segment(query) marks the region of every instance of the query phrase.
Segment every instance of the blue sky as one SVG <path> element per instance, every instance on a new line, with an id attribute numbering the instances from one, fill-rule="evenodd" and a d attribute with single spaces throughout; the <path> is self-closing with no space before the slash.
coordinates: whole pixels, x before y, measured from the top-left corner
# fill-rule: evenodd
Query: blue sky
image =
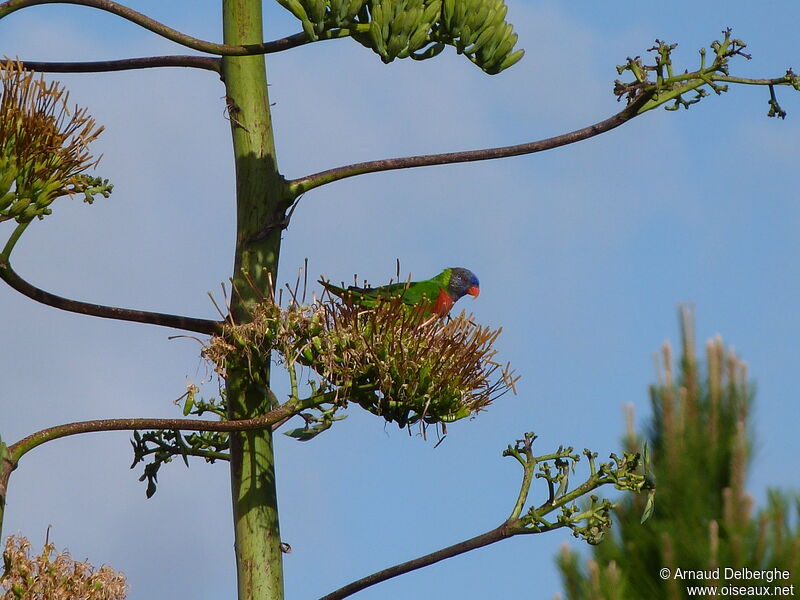
<path id="1" fill-rule="evenodd" d="M 342 181 L 305 194 L 284 237 L 280 279 L 291 282 L 306 257 L 312 274 L 346 281 L 355 273 L 377 283 L 393 275 L 396 258 L 416 277 L 427 277 L 447 266 L 470 267 L 482 280 L 481 298 L 461 301 L 483 323 L 504 327 L 497 347 L 522 376 L 517 397 L 506 396 L 476 420 L 454 424 L 439 448 L 358 411 L 309 445 L 278 436 L 278 477 L 283 537 L 295 550 L 285 558 L 287 598 L 317 598 L 357 577 L 491 529 L 506 517 L 516 496 L 519 469 L 499 452 L 525 431 L 536 431 L 542 453 L 564 443 L 606 454 L 619 449 L 625 403 L 635 404 L 638 423 L 650 414 L 646 388 L 653 379 L 652 355 L 665 339 L 677 340 L 676 305 L 688 301 L 696 306 L 699 343 L 719 332 L 746 360 L 759 390 L 752 420 L 758 443 L 748 489 L 761 501 L 768 486 L 799 488 L 798 393 L 794 377 L 800 336 L 800 207 L 796 166 L 800 142 L 800 94 L 779 91 L 787 120 L 767 119 L 767 91 L 740 88 L 677 113 L 655 111 L 609 134 L 547 153 L 492 162 L 378 174 Z M 547 137 L 601 120 L 619 109 L 611 90 L 618 64 L 650 47 L 656 38 L 680 43 L 675 62 L 693 69 L 699 49 L 730 25 L 754 55 L 731 70 L 752 77 L 775 76 L 800 65 L 795 34 L 800 11 L 796 2 L 557 3 L 508 0 L 510 19 L 527 54 L 517 66 L 492 78 L 452 52 L 422 63 L 400 60 L 385 67 L 372 52 L 349 40 L 320 43 L 267 57 L 280 166 L 287 178 L 367 159 L 517 143 Z M 59 77 L 107 129 L 96 146 L 105 156 L 98 171 L 116 184 L 114 195 L 91 206 L 63 199 L 49 218 L 30 227 L 15 252 L 14 267 L 30 281 L 58 294 L 95 302 L 215 318 L 208 295 L 230 276 L 234 236 L 232 160 L 221 85 L 211 73 L 174 70 Z M 169 464 L 162 472 L 157 496 L 146 501 L 125 433 L 106 433 L 55 441 L 26 456 L 12 478 L 3 533 L 21 532 L 38 542 L 52 523 L 51 539 L 79 558 L 112 565 L 128 574 L 132 600 L 164 596 L 165 590 L 201 600 L 229 597 L 234 581 L 227 466 Z M 101 417 L 178 415 L 170 402 L 208 374 L 193 339 L 168 340 L 171 330 L 88 318 L 35 304 L 8 289 L 0 292 L 3 343 L 0 435 L 8 442 L 55 423 Z M 566 532 L 506 541 L 364 591 L 358 598 L 519 596 L 549 598 L 561 589 L 553 559 L 561 543 L 578 544 Z M 186 52 L 124 21 L 83 7 L 50 5 L 23 10 L 0 21 L 0 54 L 42 60 L 85 60 Z M 131 6 L 197 37 L 219 41 L 218 2 L 177 0 L 169 3 L 138 1 Z M 266 5 L 269 40 L 300 30 L 279 6 Z"/>

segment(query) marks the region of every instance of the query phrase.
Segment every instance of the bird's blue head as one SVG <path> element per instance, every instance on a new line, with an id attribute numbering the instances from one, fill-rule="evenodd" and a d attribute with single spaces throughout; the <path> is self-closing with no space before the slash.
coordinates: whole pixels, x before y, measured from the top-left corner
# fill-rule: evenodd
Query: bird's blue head
<path id="1" fill-rule="evenodd" d="M 447 290 L 449 296 L 455 301 L 467 294 L 477 297 L 480 292 L 480 285 L 477 276 L 469 270 L 464 268 L 455 267 L 451 269 L 451 275 Z"/>

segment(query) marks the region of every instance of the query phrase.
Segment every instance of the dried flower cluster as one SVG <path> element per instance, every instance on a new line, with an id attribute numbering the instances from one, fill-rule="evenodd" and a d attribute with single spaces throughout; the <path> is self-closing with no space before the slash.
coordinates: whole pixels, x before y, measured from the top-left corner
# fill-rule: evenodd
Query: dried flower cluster
<path id="1" fill-rule="evenodd" d="M 0 600 L 120 600 L 126 597 L 128 587 L 124 576 L 105 565 L 96 570 L 87 562 L 77 562 L 66 552 L 61 552 L 53 559 L 54 544 L 46 542 L 41 553 L 32 558 L 30 554 L 31 543 L 24 537 L 10 536 L 7 540 L 3 555 L 4 565 L 4 572 L 0 579 Z"/>
<path id="2" fill-rule="evenodd" d="M 319 377 L 317 391 L 334 392 L 335 403 L 355 402 L 371 412 L 399 425 L 445 423 L 464 418 L 483 410 L 495 399 L 513 389 L 517 378 L 509 367 L 496 362 L 493 344 L 501 331 L 479 326 L 464 313 L 446 322 L 436 318 L 423 320 L 419 313 L 398 301 L 388 301 L 368 310 L 327 296 L 311 304 L 293 303 L 284 310 L 268 298 L 256 306 L 249 323 L 228 326 L 223 334 L 212 339 L 204 354 L 222 374 L 233 365 L 249 369 L 254 378 L 268 366 L 272 350 L 276 351 L 281 362 L 291 369 L 297 364 L 311 368 Z"/>
<path id="3" fill-rule="evenodd" d="M 109 195 L 112 186 L 106 181 L 86 176 L 83 172 L 97 165 L 88 147 L 103 130 L 87 113 L 86 108 L 68 107 L 68 94 L 58 82 L 47 83 L 32 72 L 24 70 L 20 63 L 9 60 L 0 64 L 0 221 L 15 219 L 21 223 L 50 214 L 49 206 L 57 197 L 82 192 L 90 203 L 94 194 Z"/>

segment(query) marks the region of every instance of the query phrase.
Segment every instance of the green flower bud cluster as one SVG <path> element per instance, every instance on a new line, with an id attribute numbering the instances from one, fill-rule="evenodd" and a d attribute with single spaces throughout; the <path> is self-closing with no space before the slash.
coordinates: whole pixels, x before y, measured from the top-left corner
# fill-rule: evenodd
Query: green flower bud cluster
<path id="1" fill-rule="evenodd" d="M 442 30 L 447 37 L 447 43 L 454 45 L 459 54 L 463 53 L 474 63 L 489 74 L 496 74 L 517 63 L 524 54 L 524 49 L 513 50 L 518 37 L 513 31 L 513 27 L 505 19 L 507 8 L 503 0 L 444 0 L 441 21 Z"/>
<path id="2" fill-rule="evenodd" d="M 397 58 L 427 59 L 437 55 L 449 44 L 488 74 L 496 74 L 518 62 L 524 54 L 523 49 L 513 50 L 518 37 L 505 19 L 508 10 L 503 0 L 277 0 L 300 20 L 304 31 L 312 41 L 332 37 L 334 33 L 349 35 L 378 54 L 386 64 Z"/>
<path id="3" fill-rule="evenodd" d="M 419 312 L 408 307 L 399 300 L 383 302 L 370 310 L 327 297 L 310 305 L 294 304 L 284 309 L 267 298 L 253 309 L 250 322 L 240 325 L 228 325 L 220 336 L 213 337 L 203 353 L 223 375 L 232 368 L 246 368 L 254 382 L 258 383 L 268 368 L 274 350 L 278 361 L 293 371 L 296 365 L 310 368 L 316 374 L 315 395 L 334 407 L 343 407 L 352 402 L 400 427 L 453 422 L 485 410 L 496 398 L 513 389 L 517 378 L 511 369 L 496 362 L 494 344 L 500 332 L 475 324 L 469 316 L 462 314 L 447 322 L 434 318 L 423 319 Z"/>
<path id="4" fill-rule="evenodd" d="M 441 0 L 372 0 L 369 4 L 369 34 L 353 34 L 354 38 L 377 53 L 385 64 L 397 58 L 415 57 L 420 58 L 416 53 L 431 42 L 431 33 L 440 18 L 442 4 Z"/>
<path id="5" fill-rule="evenodd" d="M 730 28 L 722 31 L 723 37 L 710 43 L 710 53 L 705 47 L 699 50 L 699 67 L 693 71 L 678 68 L 674 63 L 672 54 L 678 44 L 670 44 L 658 39 L 648 51 L 653 53 L 654 65 L 645 64 L 641 56 L 628 57 L 625 63 L 616 67 L 620 75 L 627 73 L 633 77 L 629 80 L 615 80 L 614 93 L 620 101 L 623 97 L 629 106 L 635 103 L 639 104 L 636 113 L 640 114 L 663 105 L 666 111 L 676 111 L 682 108 L 687 109 L 710 95 L 709 89 L 718 95 L 727 91 L 732 84 L 767 86 L 769 91 L 769 106 L 768 117 L 785 118 L 787 113 L 778 102 L 775 88 L 779 86 L 789 86 L 800 92 L 800 77 L 789 68 L 783 76 L 772 78 L 749 78 L 730 75 L 731 60 L 738 57 L 750 60 L 751 55 L 744 52 L 746 45 L 743 41 L 732 37 L 732 32 Z"/>
<path id="6" fill-rule="evenodd" d="M 327 31 L 334 29 L 348 28 L 353 26 L 357 16 L 364 6 L 364 0 L 278 0 L 280 4 L 300 20 L 304 31 L 312 41 L 317 41 Z"/>
<path id="7" fill-rule="evenodd" d="M 446 322 L 433 318 L 422 320 L 419 314 L 397 300 L 382 303 L 366 312 L 361 307 L 330 301 L 327 326 L 329 348 L 325 356 L 342 356 L 330 368 L 327 361 L 318 363 L 326 380 L 351 390 L 350 399 L 370 412 L 402 427 L 419 424 L 424 429 L 426 425 L 453 422 L 486 410 L 495 399 L 514 388 L 515 378 L 511 369 L 496 362 L 494 343 L 501 332 L 475 324 L 471 317 L 463 313 Z"/>
<path id="8" fill-rule="evenodd" d="M 60 196 L 82 193 L 90 203 L 96 193 L 108 197 L 112 187 L 108 181 L 83 175 L 83 171 L 97 164 L 89 152 L 89 145 L 103 131 L 84 109 L 68 107 L 68 95 L 58 83 L 47 84 L 15 61 L 0 62 L 0 216 L 0 221 L 15 219 L 19 224 L 51 214 L 50 204 Z"/>

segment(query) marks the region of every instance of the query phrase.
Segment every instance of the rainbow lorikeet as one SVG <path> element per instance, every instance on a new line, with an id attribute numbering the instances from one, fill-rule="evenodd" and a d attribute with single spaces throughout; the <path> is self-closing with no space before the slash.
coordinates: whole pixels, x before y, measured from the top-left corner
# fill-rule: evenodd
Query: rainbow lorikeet
<path id="1" fill-rule="evenodd" d="M 331 293 L 345 300 L 368 308 L 373 307 L 381 300 L 400 298 L 404 304 L 417 307 L 425 314 L 435 314 L 443 318 L 449 313 L 455 302 L 467 294 L 477 297 L 480 291 L 478 278 L 469 269 L 455 267 L 446 269 L 431 279 L 416 282 L 392 284 L 373 288 L 369 287 L 364 288 L 351 286 L 345 289 L 320 280 L 321 284 Z"/>

